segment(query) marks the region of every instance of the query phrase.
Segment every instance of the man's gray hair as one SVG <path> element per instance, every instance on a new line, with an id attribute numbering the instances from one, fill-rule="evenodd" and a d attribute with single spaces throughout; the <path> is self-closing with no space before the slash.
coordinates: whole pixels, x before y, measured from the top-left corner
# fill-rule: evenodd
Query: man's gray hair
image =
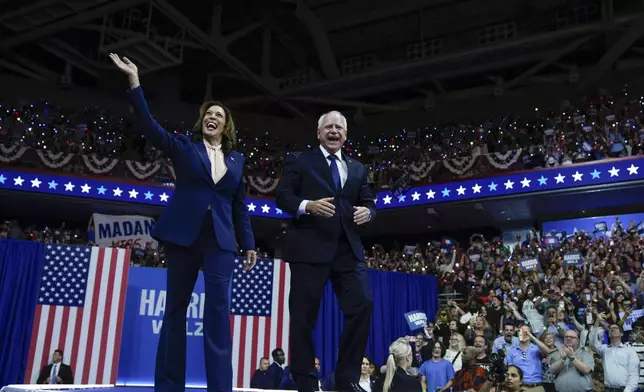
<path id="1" fill-rule="evenodd" d="M 345 129 L 347 128 L 348 124 L 346 117 L 341 113 L 338 111 L 331 111 L 326 113 L 325 113 L 320 116 L 318 121 L 318 125 L 317 128 L 319 129 L 321 128 L 324 121 L 328 115 L 335 114 L 339 115 L 343 120 Z"/>

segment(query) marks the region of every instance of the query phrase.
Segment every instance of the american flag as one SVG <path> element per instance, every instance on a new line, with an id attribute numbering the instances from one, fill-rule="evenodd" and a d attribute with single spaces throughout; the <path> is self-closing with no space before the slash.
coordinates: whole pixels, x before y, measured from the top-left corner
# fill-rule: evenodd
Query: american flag
<path id="1" fill-rule="evenodd" d="M 48 364 L 54 350 L 60 349 L 64 352 L 63 363 L 71 365 L 75 384 L 112 384 L 116 383 L 130 255 L 130 251 L 125 249 L 79 246 L 57 245 L 47 245 L 45 252 L 45 264 L 40 286 L 30 345 L 27 370 L 25 378 L 27 383 L 35 384 L 42 367 Z"/>
<path id="2" fill-rule="evenodd" d="M 288 364 L 289 322 L 288 296 L 290 289 L 290 270 L 287 263 L 280 260 L 258 259 L 256 266 L 250 272 L 243 271 L 243 260 L 238 260 L 232 277 L 231 308 L 231 329 L 233 333 L 233 385 L 239 388 L 248 388 L 253 374 L 258 367 L 260 357 L 270 357 L 271 351 L 276 348 L 282 348 L 286 355 Z"/>

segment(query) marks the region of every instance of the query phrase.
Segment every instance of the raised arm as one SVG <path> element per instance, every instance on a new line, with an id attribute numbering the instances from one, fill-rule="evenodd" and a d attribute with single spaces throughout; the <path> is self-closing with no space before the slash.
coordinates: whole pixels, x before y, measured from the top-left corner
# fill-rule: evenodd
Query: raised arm
<path id="1" fill-rule="evenodd" d="M 117 68 L 126 75 L 128 79 L 130 100 L 134 110 L 135 119 L 135 123 L 137 127 L 145 136 L 151 142 L 154 147 L 160 150 L 167 156 L 173 159 L 176 155 L 179 139 L 165 130 L 157 122 L 152 116 L 149 109 L 140 84 L 137 66 L 126 57 L 121 60 L 117 54 L 110 53 L 110 58 Z"/>

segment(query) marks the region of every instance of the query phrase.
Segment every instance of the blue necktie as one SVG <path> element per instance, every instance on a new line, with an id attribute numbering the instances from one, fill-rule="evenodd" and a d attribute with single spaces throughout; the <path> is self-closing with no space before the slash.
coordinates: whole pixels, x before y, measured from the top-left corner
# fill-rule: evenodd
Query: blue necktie
<path id="1" fill-rule="evenodd" d="M 53 370 L 52 375 L 50 380 L 50 384 L 56 384 L 57 382 L 57 364 L 54 364 L 53 366 Z"/>
<path id="2" fill-rule="evenodd" d="M 340 191 L 342 187 L 341 182 L 341 180 L 339 170 L 337 162 L 338 158 L 336 155 L 330 155 L 326 158 L 330 160 L 330 166 L 332 178 L 336 188 L 336 191 Z"/>

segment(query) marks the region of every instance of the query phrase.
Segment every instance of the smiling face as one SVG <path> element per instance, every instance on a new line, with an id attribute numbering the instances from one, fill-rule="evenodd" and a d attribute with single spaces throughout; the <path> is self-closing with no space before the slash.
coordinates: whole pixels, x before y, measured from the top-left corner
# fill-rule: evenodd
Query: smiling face
<path id="1" fill-rule="evenodd" d="M 318 123 L 317 136 L 320 143 L 330 154 L 333 154 L 340 150 L 347 137 L 347 125 L 346 118 L 339 112 L 334 111 L 325 114 L 320 119 Z"/>
<path id="2" fill-rule="evenodd" d="M 203 116 L 202 125 L 202 132 L 206 140 L 213 141 L 220 141 L 227 121 L 225 109 L 218 105 L 213 105 L 208 108 Z"/>

